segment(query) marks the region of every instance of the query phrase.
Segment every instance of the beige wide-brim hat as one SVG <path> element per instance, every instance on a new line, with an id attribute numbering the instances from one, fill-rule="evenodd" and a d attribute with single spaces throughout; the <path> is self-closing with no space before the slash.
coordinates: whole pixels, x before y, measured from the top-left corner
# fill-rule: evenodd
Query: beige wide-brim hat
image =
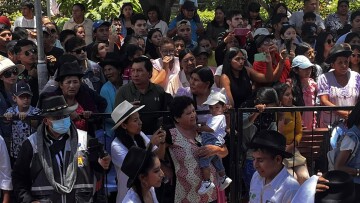
<path id="1" fill-rule="evenodd" d="M 22 73 L 25 69 L 24 65 L 20 64 L 14 64 L 10 59 L 0 55 L 0 75 L 7 70 L 12 69 L 10 68 L 16 67 L 18 71 L 18 74 Z"/>
<path id="2" fill-rule="evenodd" d="M 135 108 L 132 104 L 125 100 L 116 107 L 111 114 L 111 117 L 115 123 L 115 126 L 111 129 L 114 130 L 120 126 L 126 119 L 134 113 L 137 112 L 142 109 L 145 105 Z"/>

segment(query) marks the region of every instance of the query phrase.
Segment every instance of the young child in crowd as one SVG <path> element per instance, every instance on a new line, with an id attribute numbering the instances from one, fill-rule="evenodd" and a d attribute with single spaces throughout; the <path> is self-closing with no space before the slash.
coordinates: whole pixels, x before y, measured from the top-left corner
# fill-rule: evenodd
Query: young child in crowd
<path id="1" fill-rule="evenodd" d="M 302 138 L 302 121 L 300 112 L 285 112 L 278 115 L 278 130 L 281 134 L 285 136 L 286 140 L 286 151 L 290 153 L 294 154 L 295 159 L 284 159 L 284 163 L 290 174 L 294 174 L 293 175 L 301 185 L 304 182 L 309 178 L 309 173 L 306 164 L 306 158 L 302 156 L 297 148 Z M 280 83 L 274 86 L 274 88 L 277 92 L 280 103 L 281 106 L 288 107 L 293 107 L 293 100 L 292 89 L 290 85 L 286 83 Z"/>
<path id="2" fill-rule="evenodd" d="M 225 106 L 227 100 L 225 94 L 225 89 L 223 89 L 219 92 L 212 91 L 207 100 L 203 103 L 209 105 L 209 109 L 212 116 L 207 121 L 205 125 L 199 127 L 198 131 L 202 132 L 201 135 L 201 145 L 214 145 L 221 146 L 225 144 L 224 138 L 226 134 L 226 119 L 224 114 Z M 219 183 L 220 190 L 224 190 L 225 188 L 229 186 L 232 181 L 229 177 L 226 176 L 224 167 L 221 160 L 218 156 L 214 156 L 210 157 L 200 157 L 200 165 L 202 172 L 203 176 L 203 180 L 200 188 L 198 191 L 199 194 L 205 194 L 215 187 L 214 183 L 210 179 L 210 162 L 212 163 L 218 173 L 220 177 Z"/>
<path id="3" fill-rule="evenodd" d="M 315 104 L 317 89 L 317 84 L 314 79 L 317 75 L 315 66 L 306 56 L 302 55 L 298 55 L 293 59 L 292 64 L 292 68 L 289 75 L 290 79 L 289 82 L 292 87 L 292 91 L 294 96 L 294 102 L 295 106 L 314 106 Z M 315 112 L 310 111 L 306 111 L 302 113 L 302 125 L 307 129 L 311 129 L 316 127 L 316 117 Z"/>
<path id="4" fill-rule="evenodd" d="M 253 155 L 252 157 L 253 150 L 247 148 L 255 134 L 261 130 L 277 130 L 276 113 L 272 112 L 262 112 L 268 107 L 279 107 L 279 102 L 278 97 L 276 92 L 273 88 L 269 87 L 262 87 L 257 90 L 255 97 L 248 100 L 242 104 L 241 108 L 251 108 L 255 107 L 260 112 L 248 113 L 243 113 L 243 127 L 242 146 L 245 152 L 244 156 L 246 157 L 245 164 L 243 168 L 243 178 L 245 185 L 246 189 L 249 190 L 250 186 L 251 179 L 256 170 L 253 164 Z"/>
<path id="5" fill-rule="evenodd" d="M 12 164 L 13 164 L 17 157 L 20 150 L 22 144 L 24 140 L 34 132 L 36 130 L 29 125 L 30 122 L 25 122 L 24 119 L 28 116 L 40 114 L 40 110 L 30 105 L 33 94 L 29 85 L 25 81 L 21 80 L 14 85 L 13 90 L 13 99 L 17 104 L 7 109 L 4 115 L 8 121 L 12 120 L 13 116 L 18 116 L 20 120 L 15 120 L 11 122 L 12 128 L 12 136 L 10 148 L 10 156 Z"/>

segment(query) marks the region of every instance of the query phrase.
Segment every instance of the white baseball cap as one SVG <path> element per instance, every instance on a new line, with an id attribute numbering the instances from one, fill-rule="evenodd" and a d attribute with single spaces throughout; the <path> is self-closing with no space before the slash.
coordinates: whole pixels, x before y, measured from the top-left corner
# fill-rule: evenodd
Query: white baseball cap
<path id="1" fill-rule="evenodd" d="M 214 105 L 218 103 L 219 102 L 223 102 L 225 104 L 227 103 L 227 99 L 225 95 L 225 89 L 223 88 L 219 91 L 214 91 L 213 89 L 207 99 L 203 104 L 210 105 Z"/>
<path id="2" fill-rule="evenodd" d="M 307 69 L 307 68 L 315 66 L 314 64 L 310 62 L 310 61 L 306 56 L 302 55 L 299 55 L 295 57 L 292 62 L 292 68 L 297 67 L 301 68 L 302 69 Z"/>

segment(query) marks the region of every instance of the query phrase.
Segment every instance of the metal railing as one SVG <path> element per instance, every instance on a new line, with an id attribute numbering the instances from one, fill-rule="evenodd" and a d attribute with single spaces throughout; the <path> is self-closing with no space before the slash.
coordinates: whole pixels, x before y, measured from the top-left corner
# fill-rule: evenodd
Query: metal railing
<path id="1" fill-rule="evenodd" d="M 240 108 L 238 109 L 230 109 L 226 112 L 230 114 L 230 143 L 227 145 L 230 146 L 229 156 L 230 162 L 229 166 L 230 170 L 229 176 L 234 180 L 230 186 L 230 195 L 229 202 L 234 203 L 240 202 L 242 200 L 243 186 L 243 179 L 242 168 L 244 160 L 241 155 L 245 152 L 242 151 L 242 144 L 243 130 L 238 130 L 238 134 L 236 131 L 237 129 L 243 129 L 243 113 L 253 113 L 259 111 L 255 108 Z M 293 112 L 316 111 L 318 112 L 325 111 L 352 110 L 354 106 L 331 107 L 317 106 L 312 107 L 266 107 L 263 113 L 267 113 L 274 112 L 272 113 L 283 112 Z M 168 116 L 170 115 L 168 111 L 158 111 L 154 112 L 141 112 L 143 115 L 150 114 L 154 116 Z M 104 120 L 111 117 L 109 113 L 95 113 L 91 115 L 91 118 L 101 118 Z M 40 116 L 29 116 L 24 120 L 30 123 L 30 120 L 40 120 L 44 117 Z M 208 114 L 210 111 L 197 111 L 198 114 Z M 4 120 L 6 118 L 0 115 L 0 120 Z M 20 119 L 16 116 L 13 116 L 13 120 Z"/>

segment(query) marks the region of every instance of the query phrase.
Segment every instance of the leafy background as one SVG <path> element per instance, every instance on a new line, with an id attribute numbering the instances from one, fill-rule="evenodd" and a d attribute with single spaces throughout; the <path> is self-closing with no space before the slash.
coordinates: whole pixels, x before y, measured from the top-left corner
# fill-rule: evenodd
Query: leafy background
<path id="1" fill-rule="evenodd" d="M 133 0 L 127 0 L 125 1 L 117 0 L 57 0 L 60 5 L 60 14 L 51 18 L 62 28 L 63 23 L 67 21 L 71 15 L 72 5 L 77 2 L 85 4 L 87 8 L 86 17 L 93 20 L 100 19 L 109 19 L 119 15 L 120 9 L 124 2 L 132 2 L 134 6 L 134 10 L 137 12 L 142 12 L 143 8 L 147 8 L 150 2 L 149 0 L 145 1 Z M 199 0 L 199 12 L 200 17 L 205 24 L 214 18 L 214 8 L 218 5 L 224 5 L 225 8 L 233 8 L 243 9 L 247 4 L 254 0 L 219 0 L 215 1 L 203 0 Z M 3 15 L 7 15 L 12 20 L 21 15 L 19 11 L 19 5 L 22 0 L 0 0 L 0 11 Z M 324 19 L 328 14 L 336 12 L 337 1 L 319 0 L 319 13 Z M 157 0 L 156 3 L 160 4 L 168 4 L 172 5 L 170 20 L 175 16 L 178 9 L 178 0 Z M 292 12 L 296 11 L 302 8 L 303 5 L 302 0 L 283 0 Z M 350 10 L 355 10 L 360 8 L 360 1 L 356 0 L 350 0 Z M 265 19 L 269 18 L 267 12 L 263 9 L 261 9 L 261 16 Z M 42 0 L 43 11 L 46 11 L 45 0 Z M 266 3 L 271 0 L 261 0 Z"/>

